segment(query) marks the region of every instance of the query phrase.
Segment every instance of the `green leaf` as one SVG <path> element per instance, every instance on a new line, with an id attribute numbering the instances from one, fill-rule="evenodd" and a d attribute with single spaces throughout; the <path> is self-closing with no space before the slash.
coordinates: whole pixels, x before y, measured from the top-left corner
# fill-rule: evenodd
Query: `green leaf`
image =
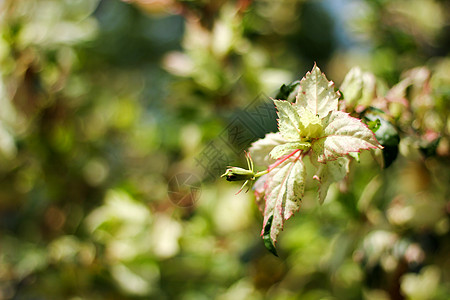
<path id="1" fill-rule="evenodd" d="M 299 152 L 299 156 L 285 161 L 271 170 L 268 174 L 268 178 L 266 184 L 265 200 L 264 221 L 262 235 L 266 232 L 270 232 L 269 236 L 274 245 L 278 236 L 284 225 L 284 221 L 290 218 L 294 213 L 298 211 L 304 194 L 306 174 L 306 169 L 300 157 L 302 152 Z M 266 231 L 266 227 L 272 217 L 270 226 Z"/>
<path id="2" fill-rule="evenodd" d="M 372 122 L 378 121 L 379 125 L 378 129 L 374 132 L 377 139 L 384 148 L 382 153 L 384 162 L 383 164 L 383 168 L 387 168 L 394 162 L 398 155 L 399 149 L 400 138 L 397 129 L 388 121 L 383 117 L 385 113 L 371 109 L 372 113 L 367 113 L 364 117 L 368 124 Z"/>
<path id="3" fill-rule="evenodd" d="M 277 146 L 270 152 L 270 156 L 275 159 L 277 159 L 298 149 L 304 150 L 309 148 L 312 145 L 308 142 L 293 142 L 289 143 L 283 144 Z"/>
<path id="4" fill-rule="evenodd" d="M 375 119 L 377 120 L 367 122 L 368 128 L 375 133 L 379 129 L 381 125 L 381 121 L 379 119 Z"/>
<path id="5" fill-rule="evenodd" d="M 263 235 L 262 236 L 264 243 L 265 247 L 273 254 L 278 257 L 278 256 L 274 241 L 271 238 L 271 234 L 270 236 L 273 217 L 274 216 L 270 216 L 265 226 L 264 227 Z"/>
<path id="6" fill-rule="evenodd" d="M 353 158 L 355 161 L 359 163 L 360 161 L 360 153 L 358 152 L 351 152 L 347 155 L 349 155 L 349 157 Z"/>
<path id="7" fill-rule="evenodd" d="M 301 120 L 297 110 L 293 106 L 290 102 L 277 100 L 273 100 L 278 111 L 279 120 L 278 121 L 279 126 L 279 130 L 283 138 L 289 141 L 296 141 L 300 140 L 301 136 L 300 127 Z"/>
<path id="8" fill-rule="evenodd" d="M 398 132 L 395 127 L 391 123 L 380 116 L 376 116 L 372 114 L 367 114 L 366 113 L 365 118 L 369 120 L 369 125 L 370 123 L 371 122 L 378 121 L 379 125 L 377 131 L 376 129 L 375 135 L 380 144 L 384 146 L 387 145 L 392 146 L 396 146 L 400 143 L 400 138 Z"/>
<path id="9" fill-rule="evenodd" d="M 307 73 L 300 83 L 300 90 L 297 96 L 296 102 L 297 108 L 303 107 L 321 118 L 325 117 L 330 111 L 337 110 L 339 95 L 334 89 L 334 83 L 327 80 L 326 76 L 322 73 L 318 67 L 315 64 L 312 71 Z"/>
<path id="10" fill-rule="evenodd" d="M 339 111 L 333 111 L 328 116 L 323 119 L 324 135 L 316 140 L 312 141 L 312 148 L 318 158 L 319 163 L 337 159 L 339 157 L 345 156 L 351 152 L 360 152 L 360 150 L 367 149 L 382 148 L 375 137 L 374 133 L 364 124 L 359 119 L 351 117 L 346 113 Z"/>
<path id="11" fill-rule="evenodd" d="M 275 98 L 278 99 L 283 99 L 289 102 L 294 102 L 297 92 L 296 90 L 298 89 L 300 83 L 301 82 L 297 80 L 287 85 L 283 84 L 280 88 L 280 89 Z"/>
<path id="12" fill-rule="evenodd" d="M 347 74 L 340 88 L 343 93 L 345 102 L 347 107 L 354 107 L 357 105 L 361 105 L 365 106 L 369 105 L 375 96 L 376 92 L 376 80 L 375 76 L 371 73 L 367 72 L 363 72 L 359 67 L 355 67 L 350 70 Z"/>
<path id="13" fill-rule="evenodd" d="M 352 107 L 356 104 L 361 97 L 363 88 L 362 73 L 361 69 L 359 67 L 355 67 L 350 70 L 346 75 L 340 87 L 341 91 L 343 92 L 345 101 L 348 107 Z"/>

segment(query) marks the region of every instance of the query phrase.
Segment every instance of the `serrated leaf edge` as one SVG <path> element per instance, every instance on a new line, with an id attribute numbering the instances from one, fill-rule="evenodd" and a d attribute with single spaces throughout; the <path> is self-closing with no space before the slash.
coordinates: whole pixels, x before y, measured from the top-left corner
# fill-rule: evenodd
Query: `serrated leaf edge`
<path id="1" fill-rule="evenodd" d="M 348 155 L 351 153 L 360 153 L 362 149 L 363 150 L 378 149 L 383 149 L 383 147 L 378 141 L 374 132 L 365 124 L 359 119 L 354 117 L 350 116 L 350 114 L 346 112 L 339 111 L 339 112 L 344 114 L 349 118 L 357 121 L 365 128 L 370 131 L 373 137 L 377 144 L 378 145 L 374 145 L 366 141 L 366 142 L 370 144 L 368 147 L 364 147 L 357 149 L 359 150 L 351 151 L 346 152 L 348 153 L 344 153 L 341 155 L 336 155 L 330 156 L 325 159 L 321 159 L 322 155 L 318 155 L 318 162 L 321 163 L 325 163 L 328 161 L 334 161 L 338 158 L 343 156 Z M 313 138 L 311 142 L 311 148 L 314 149 L 314 144 L 318 141 L 322 139 L 325 139 L 331 136 L 334 136 L 341 137 L 339 136 L 346 137 L 342 135 L 337 135 L 329 134 L 331 135 L 322 136 L 317 138 Z M 325 128 L 329 125 L 323 127 L 325 131 Z M 332 113 L 334 111 L 332 111 L 328 113 Z"/>
<path id="2" fill-rule="evenodd" d="M 328 113 L 332 111 L 337 110 L 338 106 L 338 100 L 341 96 L 340 92 L 339 90 L 335 90 L 335 84 L 332 80 L 328 80 L 324 72 L 322 72 L 315 62 L 313 67 L 311 71 L 308 71 L 305 75 L 300 81 L 300 88 L 295 100 L 295 105 L 299 107 L 302 107 L 302 105 L 299 105 L 299 95 L 301 94 L 306 95 L 306 92 L 302 90 L 302 85 L 305 81 L 310 79 L 308 77 L 313 75 L 312 73 L 317 71 L 318 69 L 318 73 L 324 77 L 328 84 L 328 88 L 333 88 L 333 91 L 336 95 L 336 107 L 328 110 Z M 315 111 L 311 111 L 315 114 L 318 114 L 318 111 L 317 102 L 316 100 Z M 305 105 L 305 109 L 308 109 L 307 105 Z M 326 113 L 325 115 L 320 117 L 322 118 L 326 116 Z"/>

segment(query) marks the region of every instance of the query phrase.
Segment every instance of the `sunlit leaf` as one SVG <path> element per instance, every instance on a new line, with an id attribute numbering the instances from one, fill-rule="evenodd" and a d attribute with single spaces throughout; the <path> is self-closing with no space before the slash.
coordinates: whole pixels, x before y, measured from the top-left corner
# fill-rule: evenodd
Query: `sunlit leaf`
<path id="1" fill-rule="evenodd" d="M 278 160 L 269 166 L 265 178 L 258 181 L 258 188 L 254 188 L 257 203 L 260 208 L 264 205 L 264 221 L 262 235 L 266 246 L 272 253 L 278 236 L 284 225 L 284 221 L 290 218 L 300 207 L 300 202 L 304 195 L 305 183 L 308 178 L 304 158 L 310 160 L 313 169 L 309 170 L 313 174 L 319 185 L 318 194 L 319 203 L 323 203 L 330 185 L 344 178 L 349 173 L 349 164 L 352 157 L 359 159 L 359 151 L 366 149 L 382 148 L 372 131 L 361 120 L 352 117 L 348 114 L 337 110 L 339 94 L 334 91 L 334 84 L 326 78 L 315 65 L 313 70 L 302 79 L 296 103 L 293 104 L 287 101 L 273 100 L 278 111 L 278 120 L 279 134 L 268 134 L 265 138 L 254 143 L 250 149 L 256 155 L 262 157 L 267 163 L 272 158 Z M 379 122 L 374 121 L 374 129 L 378 129 Z"/>
<path id="2" fill-rule="evenodd" d="M 333 82 L 329 81 L 315 64 L 312 71 L 307 73 L 300 83 L 301 88 L 295 102 L 298 108 L 303 107 L 322 118 L 326 116 L 330 111 L 337 110 L 338 104 L 339 94 L 335 92 Z"/>
<path id="3" fill-rule="evenodd" d="M 301 121 L 298 112 L 290 102 L 285 101 L 273 100 L 276 106 L 278 111 L 279 121 L 278 119 L 279 130 L 283 138 L 290 141 L 295 141 L 299 140 L 301 136 L 300 127 Z"/>
<path id="4" fill-rule="evenodd" d="M 253 160 L 256 165 L 268 165 L 276 161 L 270 157 L 269 154 L 276 146 L 286 143 L 286 141 L 279 132 L 275 133 L 268 133 L 264 138 L 257 141 L 253 143 L 249 149 L 249 151 Z"/>
<path id="5" fill-rule="evenodd" d="M 278 236 L 284 225 L 284 221 L 290 218 L 293 214 L 299 210 L 305 187 L 306 169 L 300 157 L 300 151 L 298 157 L 285 161 L 273 169 L 269 172 L 266 186 L 264 220 L 262 235 L 267 232 L 266 227 L 271 217 L 273 217 L 270 227 L 270 238 L 275 245 Z"/>
<path id="6" fill-rule="evenodd" d="M 383 148 L 376 139 L 374 133 L 364 124 L 358 119 L 351 117 L 346 113 L 338 111 L 333 111 L 326 117 L 323 120 L 324 129 L 323 136 L 319 138 L 312 144 L 312 148 L 318 157 L 318 161 L 321 162 L 329 161 L 348 154 L 351 152 L 359 152 L 364 149 L 368 149 Z"/>
<path id="7" fill-rule="evenodd" d="M 280 88 L 280 89 L 275 98 L 278 99 L 284 99 L 290 102 L 294 102 L 295 100 L 295 98 L 298 92 L 297 91 L 299 87 L 300 81 L 295 81 L 287 85 L 283 84 Z"/>
<path id="8" fill-rule="evenodd" d="M 346 175 L 349 171 L 349 167 L 350 159 L 346 157 L 340 157 L 333 161 L 329 161 L 325 164 L 321 164 L 316 175 L 320 183 L 319 185 L 318 196 L 319 202 L 321 205 L 324 201 L 329 187 L 332 183 L 342 180 Z"/>

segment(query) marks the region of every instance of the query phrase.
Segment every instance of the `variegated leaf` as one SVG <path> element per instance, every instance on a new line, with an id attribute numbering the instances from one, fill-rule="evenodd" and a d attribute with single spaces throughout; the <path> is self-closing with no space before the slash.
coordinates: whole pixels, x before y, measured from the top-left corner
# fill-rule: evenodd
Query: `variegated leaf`
<path id="1" fill-rule="evenodd" d="M 269 154 L 276 146 L 284 144 L 287 142 L 281 135 L 278 131 L 277 133 L 268 133 L 264 138 L 257 141 L 253 143 L 249 149 L 249 151 L 254 162 L 258 166 L 267 166 L 276 161 L 270 157 Z"/>
<path id="2" fill-rule="evenodd" d="M 290 102 L 277 100 L 273 100 L 276 106 L 278 111 L 278 117 L 279 115 L 278 124 L 279 130 L 283 138 L 289 141 L 296 141 L 300 140 L 301 136 L 300 127 L 301 122 L 300 117 L 297 110 L 293 106 Z"/>
<path id="3" fill-rule="evenodd" d="M 264 220 L 263 229 L 265 228 L 269 219 L 273 216 L 270 228 L 270 237 L 274 245 L 278 236 L 284 225 L 284 221 L 288 219 L 296 212 L 300 209 L 300 204 L 304 194 L 306 170 L 302 160 L 298 157 L 295 157 L 287 160 L 276 167 L 268 174 L 268 178 L 266 182 L 265 201 Z M 262 234 L 264 234 L 264 229 L 263 230 Z"/>
<path id="4" fill-rule="evenodd" d="M 322 73 L 318 67 L 315 64 L 312 71 L 307 73 L 300 83 L 300 90 L 296 99 L 296 104 L 298 108 L 303 107 L 309 110 L 315 115 L 317 115 L 321 118 L 325 117 L 330 111 L 337 110 L 338 104 L 339 94 L 334 91 L 334 83 L 327 80 L 326 76 Z"/>
<path id="5" fill-rule="evenodd" d="M 322 120 L 324 129 L 323 132 L 323 136 L 316 139 L 312 142 L 312 148 L 318 158 L 318 162 L 324 162 L 334 160 L 339 157 L 344 156 L 352 152 L 359 152 L 364 149 L 369 149 L 382 148 L 375 137 L 374 133 L 364 124 L 359 119 L 349 116 L 349 114 L 339 111 L 333 111 Z"/>
<path id="6" fill-rule="evenodd" d="M 319 181 L 318 198 L 320 205 L 324 202 L 330 185 L 333 183 L 341 180 L 348 174 L 349 170 L 350 159 L 347 157 L 340 157 L 333 161 L 329 161 L 325 163 L 320 165 L 316 175 Z"/>

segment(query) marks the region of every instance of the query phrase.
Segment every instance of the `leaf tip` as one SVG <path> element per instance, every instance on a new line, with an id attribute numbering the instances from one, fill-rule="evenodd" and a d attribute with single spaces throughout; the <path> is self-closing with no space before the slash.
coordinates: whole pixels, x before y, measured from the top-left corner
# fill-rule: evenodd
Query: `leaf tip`
<path id="1" fill-rule="evenodd" d="M 318 69 L 320 70 L 318 66 L 317 67 L 317 63 L 318 62 L 314 61 L 313 70 L 317 68 Z"/>
<path id="2" fill-rule="evenodd" d="M 271 237 L 271 228 L 273 217 L 273 216 L 274 215 L 270 216 L 265 225 L 262 234 L 263 240 L 265 248 L 274 255 L 278 257 L 278 254 L 275 245 L 276 241 L 273 241 Z"/>

